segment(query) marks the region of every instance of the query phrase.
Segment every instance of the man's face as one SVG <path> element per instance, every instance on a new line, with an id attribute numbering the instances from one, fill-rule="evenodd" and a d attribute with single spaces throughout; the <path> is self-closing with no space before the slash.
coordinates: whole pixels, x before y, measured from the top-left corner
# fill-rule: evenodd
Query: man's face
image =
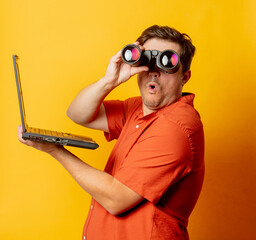
<path id="1" fill-rule="evenodd" d="M 179 69 L 175 74 L 168 74 L 163 72 L 156 67 L 155 69 L 145 72 L 139 73 L 137 78 L 138 84 L 143 101 L 143 108 L 144 116 L 159 109 L 167 106 L 171 104 L 181 97 L 183 85 L 189 80 L 190 76 L 190 70 L 183 74 L 182 71 L 182 65 Z M 155 38 L 153 38 L 146 41 L 143 46 L 147 50 L 154 50 L 163 51 L 169 49 L 173 50 L 180 55 L 180 44 L 166 40 Z"/>

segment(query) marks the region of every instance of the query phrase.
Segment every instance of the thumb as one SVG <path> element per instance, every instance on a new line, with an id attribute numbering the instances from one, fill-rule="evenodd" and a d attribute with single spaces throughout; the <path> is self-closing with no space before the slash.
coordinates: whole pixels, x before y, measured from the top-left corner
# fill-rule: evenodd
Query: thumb
<path id="1" fill-rule="evenodd" d="M 132 76 L 141 72 L 149 71 L 149 70 L 148 66 L 141 66 L 139 67 L 132 67 L 131 72 L 131 76 Z"/>

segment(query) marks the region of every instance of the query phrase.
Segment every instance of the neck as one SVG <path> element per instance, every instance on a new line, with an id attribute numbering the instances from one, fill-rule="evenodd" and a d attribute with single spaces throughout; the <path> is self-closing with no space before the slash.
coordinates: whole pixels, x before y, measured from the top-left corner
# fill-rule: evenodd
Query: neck
<path id="1" fill-rule="evenodd" d="M 154 110 L 150 109 L 143 104 L 143 116 L 149 115 L 150 114 L 158 110 Z"/>
<path id="2" fill-rule="evenodd" d="M 143 115 L 145 116 L 157 111 L 165 107 L 169 106 L 174 103 L 180 98 L 182 97 L 182 93 L 180 93 L 180 94 L 168 102 L 166 105 L 157 107 L 155 108 L 151 108 L 145 105 L 143 101 Z"/>

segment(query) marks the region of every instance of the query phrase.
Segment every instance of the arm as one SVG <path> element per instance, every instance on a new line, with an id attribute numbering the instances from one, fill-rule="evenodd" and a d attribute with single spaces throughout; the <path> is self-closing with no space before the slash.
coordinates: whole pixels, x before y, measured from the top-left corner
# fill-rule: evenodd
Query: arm
<path id="1" fill-rule="evenodd" d="M 82 161 L 64 148 L 55 144 L 34 142 L 22 139 L 22 128 L 23 127 L 19 126 L 18 131 L 18 135 L 20 142 L 33 147 L 37 149 L 45 152 L 49 154 L 61 163 L 62 165 L 71 175 L 83 189 L 87 192 L 100 204 L 110 213 L 114 215 L 117 215 L 131 208 L 144 199 L 144 198 L 126 186 L 109 174 L 94 168 Z"/>
<path id="2" fill-rule="evenodd" d="M 72 102 L 68 108 L 67 113 L 68 117 L 76 123 L 86 127 L 100 130 L 108 132 L 107 118 L 106 117 L 105 109 L 102 103 L 104 99 L 113 88 L 114 90 L 114 86 L 111 86 L 106 78 L 103 78 L 98 81 L 87 87 L 82 90 L 81 91 Z"/>
<path id="3" fill-rule="evenodd" d="M 140 72 L 148 70 L 148 67 L 144 66 L 138 67 L 132 67 L 129 65 L 124 63 L 121 58 L 121 50 L 117 54 L 112 57 L 108 66 L 105 76 L 98 81 L 90 85 L 82 90 L 76 97 L 70 105 L 67 111 L 67 114 L 70 119 L 79 124 L 86 127 L 101 130 L 108 132 L 108 128 L 106 115 L 104 107 L 102 103 L 106 96 L 116 87 L 125 82 L 129 79 L 134 75 Z"/>
<path id="4" fill-rule="evenodd" d="M 84 190 L 86 191 L 109 212 L 114 215 L 119 214 L 131 208 L 144 199 L 144 198 L 107 173 L 96 169 L 90 166 L 72 154 L 64 148 L 54 144 L 34 142 L 22 139 L 22 128 L 19 126 L 18 134 L 20 142 L 45 152 L 49 154 L 59 161 Z M 144 66 L 135 68 L 123 63 L 121 56 L 121 51 L 112 57 L 108 66 L 105 76 L 98 81 L 82 90 L 71 104 L 66 114 L 74 121 L 84 126 L 105 131 L 108 131 L 107 119 L 104 107 L 102 103 L 105 97 L 116 87 L 127 80 L 132 76 L 143 71 L 148 71 L 148 67 Z"/>
<path id="5" fill-rule="evenodd" d="M 140 195 L 135 192 L 107 173 L 94 168 L 85 163 L 62 147 L 59 151 L 55 151 L 50 154 L 60 162 L 63 166 L 71 175 L 83 189 L 87 192 L 100 204 L 109 212 L 114 215 L 117 215 L 129 209 L 135 205 L 143 199 Z"/>

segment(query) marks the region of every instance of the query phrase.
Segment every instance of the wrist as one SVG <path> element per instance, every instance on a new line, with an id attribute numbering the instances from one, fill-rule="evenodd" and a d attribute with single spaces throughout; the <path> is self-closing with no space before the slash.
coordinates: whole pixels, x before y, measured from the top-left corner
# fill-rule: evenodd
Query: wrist
<path id="1" fill-rule="evenodd" d="M 55 146 L 57 147 L 47 153 L 52 156 L 54 158 L 58 160 L 60 159 L 58 158 L 62 158 L 60 157 L 68 153 L 69 151 L 64 148 L 63 146 L 57 145 Z"/>
<path id="2" fill-rule="evenodd" d="M 116 81 L 113 77 L 106 76 L 106 75 L 99 80 L 99 85 L 100 83 L 103 90 L 106 94 L 106 95 L 112 91 L 116 86 L 117 88 Z"/>

